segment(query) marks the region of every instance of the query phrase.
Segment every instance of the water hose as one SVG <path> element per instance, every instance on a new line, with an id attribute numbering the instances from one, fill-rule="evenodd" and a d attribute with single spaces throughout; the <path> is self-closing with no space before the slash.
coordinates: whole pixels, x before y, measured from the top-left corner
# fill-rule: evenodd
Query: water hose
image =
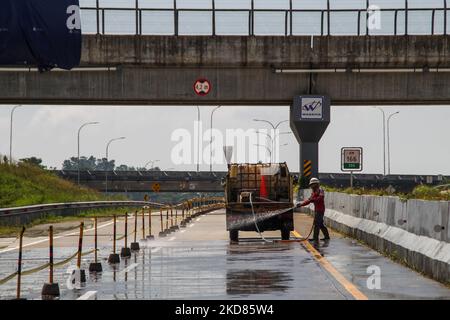
<path id="1" fill-rule="evenodd" d="M 257 221 L 255 211 L 254 213 L 254 208 L 252 200 L 253 193 L 250 193 L 250 195 L 249 199 L 251 207 L 254 220 L 254 222 L 256 229 L 260 236 L 263 241 L 267 243 L 272 243 L 275 241 L 269 240 L 268 240 L 264 237 L 260 231 Z M 297 241 L 303 242 L 308 240 L 312 233 L 314 228 L 314 223 L 313 223 L 309 232 L 307 236 L 306 237 L 296 238 L 294 239 Z M 287 211 L 292 210 L 296 208 L 296 204 L 294 206 L 289 208 L 285 211 L 280 213 L 281 214 Z M 266 200 L 270 202 L 275 202 L 275 201 L 262 197 L 257 197 L 260 199 Z"/>

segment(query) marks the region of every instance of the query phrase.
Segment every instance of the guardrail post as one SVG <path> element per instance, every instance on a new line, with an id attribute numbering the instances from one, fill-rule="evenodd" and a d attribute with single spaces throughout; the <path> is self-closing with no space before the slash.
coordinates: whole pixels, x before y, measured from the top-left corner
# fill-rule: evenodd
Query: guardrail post
<path id="1" fill-rule="evenodd" d="M 138 212 L 139 211 L 135 210 L 134 217 L 134 240 L 130 245 L 130 249 L 133 251 L 139 251 L 140 249 L 139 242 L 137 242 L 137 233 L 138 231 L 137 226 L 138 216 Z"/>
<path id="2" fill-rule="evenodd" d="M 165 237 L 166 235 L 166 233 L 164 229 L 163 218 L 163 210 L 164 209 L 160 208 L 160 228 L 159 237 Z"/>
<path id="3" fill-rule="evenodd" d="M 154 236 L 152 234 L 152 220 L 151 222 L 152 216 L 152 210 L 150 206 L 149 209 L 149 235 L 147 236 L 147 240 L 153 240 L 154 238 Z"/>
<path id="4" fill-rule="evenodd" d="M 89 272 L 102 272 L 102 264 L 98 262 L 98 220 L 96 216 L 94 219 L 94 262 L 90 263 L 89 268 Z"/>
<path id="5" fill-rule="evenodd" d="M 42 289 L 41 295 L 43 300 L 52 300 L 60 296 L 60 292 L 58 283 L 54 283 L 53 280 L 53 226 L 50 226 L 49 229 L 49 283 L 45 283 Z"/>
<path id="6" fill-rule="evenodd" d="M 120 258 L 119 254 L 116 253 L 116 215 L 114 215 L 113 218 L 113 253 L 110 254 L 108 258 L 108 263 L 113 264 L 121 263 L 120 262 Z"/>
<path id="7" fill-rule="evenodd" d="M 127 258 L 131 257 L 131 251 L 129 247 L 127 246 L 128 242 L 128 214 L 126 211 L 125 216 L 125 220 L 124 229 L 125 227 L 124 234 L 124 246 L 121 250 L 121 257 L 123 258 Z"/>
<path id="8" fill-rule="evenodd" d="M 25 227 L 22 227 L 22 229 L 19 236 L 19 254 L 18 259 L 17 278 L 16 295 L 16 299 L 18 300 L 21 300 L 21 283 L 22 263 L 23 236 L 25 231 Z"/>

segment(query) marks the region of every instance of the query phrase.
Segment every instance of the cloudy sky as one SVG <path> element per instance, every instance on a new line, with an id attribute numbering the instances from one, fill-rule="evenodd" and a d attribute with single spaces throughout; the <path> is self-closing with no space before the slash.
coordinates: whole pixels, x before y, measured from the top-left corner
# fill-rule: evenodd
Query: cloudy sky
<path id="1" fill-rule="evenodd" d="M 33 156 L 42 158 L 45 165 L 60 168 L 63 160 L 77 154 L 77 130 L 82 123 L 89 121 L 100 121 L 99 125 L 87 127 L 81 133 L 81 154 L 104 157 L 106 144 L 109 139 L 126 135 L 126 140 L 114 142 L 110 148 L 110 159 L 116 159 L 117 164 L 140 166 L 153 159 L 162 160 L 157 164 L 163 169 L 196 170 L 195 162 L 189 165 L 175 165 L 171 159 L 171 151 L 177 143 L 170 139 L 175 129 L 184 128 L 193 133 L 197 112 L 194 106 L 175 107 L 139 106 L 134 107 L 82 106 L 26 106 L 16 110 L 14 118 L 13 155 L 16 159 Z M 401 111 L 391 121 L 391 173 L 396 174 L 441 174 L 450 175 L 450 106 L 401 106 L 397 107 L 384 107 L 387 113 Z M 320 142 L 320 172 L 340 172 L 340 149 L 344 146 L 359 146 L 364 148 L 364 173 L 383 173 L 382 119 L 380 111 L 370 107 L 353 107 L 337 106 L 332 108 L 331 123 Z M 227 106 L 217 110 L 214 116 L 214 126 L 223 132 L 227 129 L 239 128 L 244 129 L 268 129 L 264 124 L 251 121 L 255 118 L 265 119 L 276 122 L 288 119 L 290 110 L 287 106 L 269 107 L 249 107 Z M 286 161 L 293 172 L 298 170 L 299 148 L 293 135 L 281 135 L 280 144 L 289 144 L 280 148 L 280 161 Z M 2 105 L 0 109 L 0 154 L 9 154 L 9 121 L 11 105 Z M 204 127 L 209 128 L 210 113 L 214 106 L 201 108 L 201 115 Z M 215 165 L 213 170 L 226 170 L 226 165 Z M 290 131 L 288 124 L 283 124 L 280 131 Z M 209 170 L 209 164 L 203 164 L 200 170 Z"/>

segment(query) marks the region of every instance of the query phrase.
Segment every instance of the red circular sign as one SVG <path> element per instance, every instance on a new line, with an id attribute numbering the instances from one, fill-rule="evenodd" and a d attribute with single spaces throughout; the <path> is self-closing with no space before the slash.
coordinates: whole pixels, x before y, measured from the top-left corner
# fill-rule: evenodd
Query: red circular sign
<path id="1" fill-rule="evenodd" d="M 197 79 L 194 84 L 193 88 L 195 93 L 200 96 L 204 96 L 208 95 L 211 90 L 212 87 L 210 82 L 206 79 Z"/>

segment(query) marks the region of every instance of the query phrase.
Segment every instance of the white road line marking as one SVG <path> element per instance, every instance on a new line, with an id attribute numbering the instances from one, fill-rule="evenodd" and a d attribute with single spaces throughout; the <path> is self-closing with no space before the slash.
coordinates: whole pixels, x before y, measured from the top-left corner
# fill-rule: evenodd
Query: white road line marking
<path id="1" fill-rule="evenodd" d="M 23 245 L 22 247 L 27 247 L 31 246 L 48 241 L 48 238 L 46 238 L 44 239 L 29 243 Z M 69 236 L 75 235 L 79 233 L 79 231 L 75 231 L 77 232 L 74 232 L 58 236 L 54 237 L 54 240 L 62 238 Z M 19 246 L 18 246 L 11 248 L 2 250 L 1 249 L 0 254 L 12 251 L 19 249 Z M 112 224 L 113 224 L 113 222 L 109 222 L 97 227 L 97 229 L 100 229 Z M 89 229 L 85 230 L 85 232 L 88 232 L 94 230 L 94 228 Z"/>
<path id="2" fill-rule="evenodd" d="M 157 247 L 159 248 L 155 248 L 151 250 L 151 253 L 155 253 L 161 250 L 161 247 Z"/>
<path id="3" fill-rule="evenodd" d="M 172 238 L 168 239 L 168 241 L 172 241 L 176 239 L 176 237 L 170 237 Z"/>
<path id="4" fill-rule="evenodd" d="M 96 295 L 97 291 L 89 291 L 87 292 L 75 300 L 90 300 L 92 298 L 96 298 Z"/>
<path id="5" fill-rule="evenodd" d="M 186 232 L 186 230 L 182 230 L 182 231 L 179 232 L 182 233 Z"/>
<path id="6" fill-rule="evenodd" d="M 194 226 L 196 224 L 192 224 L 188 226 L 190 228 Z"/>
<path id="7" fill-rule="evenodd" d="M 127 273 L 132 270 L 136 268 L 139 265 L 136 263 L 134 263 L 132 264 L 120 272 L 122 274 Z"/>
<path id="8" fill-rule="evenodd" d="M 201 218 L 197 218 L 196 220 L 197 222 L 200 221 Z"/>

